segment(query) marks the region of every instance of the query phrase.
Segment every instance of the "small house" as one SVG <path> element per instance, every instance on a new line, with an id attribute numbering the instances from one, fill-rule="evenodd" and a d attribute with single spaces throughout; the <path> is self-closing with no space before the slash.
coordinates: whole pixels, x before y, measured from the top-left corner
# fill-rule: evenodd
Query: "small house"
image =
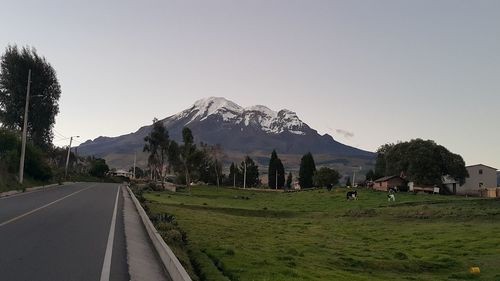
<path id="1" fill-rule="evenodd" d="M 404 185 L 405 180 L 399 176 L 389 176 L 381 178 L 380 178 L 374 181 L 373 188 L 373 189 L 381 191 L 388 191 L 390 188 L 402 186 Z"/>
<path id="2" fill-rule="evenodd" d="M 443 187 L 445 191 L 443 192 L 446 194 L 457 194 L 457 189 L 459 185 L 459 182 L 453 177 L 449 175 L 445 175 L 441 177 L 442 183 L 442 187 Z"/>

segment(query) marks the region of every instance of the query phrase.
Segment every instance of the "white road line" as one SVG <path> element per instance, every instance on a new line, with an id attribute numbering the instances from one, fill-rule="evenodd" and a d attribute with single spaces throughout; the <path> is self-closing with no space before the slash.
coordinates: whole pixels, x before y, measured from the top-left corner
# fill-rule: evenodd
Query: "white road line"
<path id="1" fill-rule="evenodd" d="M 116 221 L 117 207 L 118 203 L 118 199 L 120 188 L 120 186 L 118 186 L 112 218 L 107 244 L 104 260 L 102 269 L 101 274 L 100 281 L 109 281 L 110 275 L 111 263 L 113 247 L 115 229 Z"/>
<path id="2" fill-rule="evenodd" d="M 45 191 L 49 189 L 57 189 L 69 186 L 74 184 L 76 183 L 68 183 L 70 184 L 54 185 L 56 186 L 50 185 L 41 187 L 41 188 L 24 192 L 18 193 L 11 195 L 0 197 L 0 200 L 2 200 L 14 198 L 39 192 Z"/>
<path id="3" fill-rule="evenodd" d="M 38 208 L 32 210 L 23 214 L 8 220 L 4 222 L 0 223 L 0 227 L 4 226 L 20 219 L 36 212 L 52 205 L 69 197 L 88 189 L 93 187 L 97 184 L 94 184 L 88 187 L 74 192 L 70 194 L 51 202 Z"/>

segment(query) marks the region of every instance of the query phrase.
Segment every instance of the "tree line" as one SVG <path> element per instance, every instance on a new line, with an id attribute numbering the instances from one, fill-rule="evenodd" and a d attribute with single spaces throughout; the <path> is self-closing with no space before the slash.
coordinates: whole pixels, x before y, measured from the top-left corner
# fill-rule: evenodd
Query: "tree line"
<path id="1" fill-rule="evenodd" d="M 227 186 L 250 187 L 257 187 L 262 185 L 259 172 L 259 168 L 255 161 L 248 155 L 239 163 L 230 163 L 228 176 L 223 173 L 223 151 L 221 145 L 195 144 L 192 132 L 187 126 L 182 129 L 182 143 L 178 143 L 174 140 L 170 139 L 169 132 L 161 121 L 154 118 L 151 132 L 145 137 L 143 151 L 148 153 L 149 176 L 152 180 L 165 182 L 168 174 L 172 173 L 176 174 L 177 183 L 184 184 L 189 188 L 191 183 L 199 181 L 219 186 L 223 184 Z M 325 186 L 329 184 L 336 185 L 341 176 L 337 171 L 324 167 L 317 171 L 312 154 L 308 153 L 302 157 L 299 174 L 299 183 L 302 188 L 310 188 L 314 186 Z M 275 189 L 292 188 L 293 176 L 290 171 L 286 176 L 284 165 L 274 149 L 271 154 L 268 170 L 268 186 Z M 141 169 L 140 174 L 145 175 Z"/>
<path id="2" fill-rule="evenodd" d="M 54 137 L 53 130 L 55 118 L 59 111 L 58 101 L 61 95 L 61 89 L 55 70 L 45 57 L 39 55 L 33 47 L 18 47 L 14 45 L 6 48 L 0 59 L 0 178 L 0 190 L 17 188 L 17 175 L 19 171 L 21 145 L 21 132 L 23 128 L 27 94 L 29 82 L 29 97 L 27 127 L 27 139 L 24 171 L 27 179 L 44 182 L 58 180 L 64 180 L 64 169 L 68 153 L 67 149 L 54 146 L 53 141 Z M 104 176 L 109 169 L 103 159 L 79 157 L 71 151 L 69 159 L 69 166 L 70 172 L 79 167 L 78 171 L 86 175 Z"/>
<path id="3" fill-rule="evenodd" d="M 377 151 L 376 162 L 374 170 L 369 170 L 366 176 L 367 180 L 374 180 L 385 176 L 400 175 L 409 181 L 424 185 L 441 185 L 442 181 L 442 176 L 447 175 L 452 177 L 462 184 L 469 175 L 465 167 L 465 163 L 463 159 L 460 155 L 453 153 L 443 146 L 438 144 L 431 140 L 414 139 L 406 142 L 400 142 L 396 144 L 389 143 L 381 146 Z"/>

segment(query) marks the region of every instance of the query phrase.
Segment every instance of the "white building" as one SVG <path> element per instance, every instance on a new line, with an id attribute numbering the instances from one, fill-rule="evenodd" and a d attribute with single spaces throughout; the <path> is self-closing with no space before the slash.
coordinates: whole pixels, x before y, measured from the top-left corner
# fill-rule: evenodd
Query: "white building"
<path id="1" fill-rule="evenodd" d="M 472 195 L 476 196 L 480 194 L 479 191 L 480 189 L 491 188 L 497 188 L 497 169 L 492 167 L 481 164 L 476 164 L 478 165 L 466 166 L 466 168 L 469 174 L 469 177 L 465 179 L 465 183 L 462 185 L 457 187 L 456 194 L 463 195 Z"/>
<path id="2" fill-rule="evenodd" d="M 120 176 L 129 178 L 133 178 L 133 174 L 132 172 L 128 172 L 124 170 L 120 169 L 115 171 L 111 171 L 108 173 L 112 176 Z"/>

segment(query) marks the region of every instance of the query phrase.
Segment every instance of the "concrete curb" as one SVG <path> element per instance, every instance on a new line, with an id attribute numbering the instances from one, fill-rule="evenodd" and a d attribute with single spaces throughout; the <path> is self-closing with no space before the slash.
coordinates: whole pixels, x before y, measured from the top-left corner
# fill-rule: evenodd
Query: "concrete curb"
<path id="1" fill-rule="evenodd" d="M 164 241 L 150 220 L 146 213 L 130 188 L 127 185 L 127 189 L 146 229 L 146 230 L 151 241 L 162 262 L 164 267 L 169 274 L 173 281 L 192 281 L 192 280 L 175 255 L 172 251 Z"/>
<path id="2" fill-rule="evenodd" d="M 72 184 L 77 182 L 65 182 L 60 185 L 58 183 L 41 186 L 26 188 L 26 190 L 25 192 L 18 190 L 7 191 L 5 192 L 0 193 L 0 198 L 7 197 L 20 194 L 25 194 L 37 191 L 43 189 L 45 189 L 58 186 L 62 186 Z"/>

